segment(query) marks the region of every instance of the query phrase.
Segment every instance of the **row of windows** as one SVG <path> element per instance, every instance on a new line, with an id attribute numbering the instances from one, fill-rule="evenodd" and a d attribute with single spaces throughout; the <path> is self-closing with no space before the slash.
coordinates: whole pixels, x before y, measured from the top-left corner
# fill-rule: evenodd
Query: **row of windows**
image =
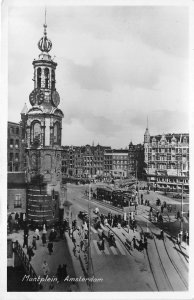
<path id="1" fill-rule="evenodd" d="M 9 132 L 10 134 L 14 134 L 18 135 L 19 133 L 19 127 L 9 127 Z"/>
<path id="2" fill-rule="evenodd" d="M 10 139 L 10 143 L 9 144 L 10 148 L 13 148 L 15 146 L 16 149 L 19 148 L 19 139 L 13 140 L 15 139 Z"/>
<path id="3" fill-rule="evenodd" d="M 43 72 L 44 72 L 44 77 L 45 83 L 44 87 L 47 88 L 49 88 L 49 84 L 50 76 L 49 70 L 50 69 L 46 68 L 43 70 L 39 67 L 37 70 L 37 87 L 40 88 L 41 88 L 41 80 Z M 52 70 L 51 75 L 51 88 L 54 89 L 55 87 L 55 74 L 54 70 Z"/>
<path id="4" fill-rule="evenodd" d="M 9 160 L 10 162 L 16 160 L 14 161 L 19 161 L 19 153 L 10 153 L 9 156 Z"/>
<path id="5" fill-rule="evenodd" d="M 31 142 L 34 142 L 36 140 L 41 141 L 41 126 L 40 122 L 37 121 L 33 123 L 31 127 Z M 60 144 L 61 140 L 61 130 L 60 125 L 57 121 L 54 125 L 54 143 L 56 144 Z"/>
<path id="6" fill-rule="evenodd" d="M 153 151 L 161 153 L 170 152 L 183 153 L 181 152 L 185 153 L 189 153 L 189 148 L 182 148 L 184 147 L 176 148 L 150 148 L 152 147 L 148 148 L 145 148 L 145 150 L 147 153 L 149 148 L 149 153 L 150 151 L 155 152 Z"/>

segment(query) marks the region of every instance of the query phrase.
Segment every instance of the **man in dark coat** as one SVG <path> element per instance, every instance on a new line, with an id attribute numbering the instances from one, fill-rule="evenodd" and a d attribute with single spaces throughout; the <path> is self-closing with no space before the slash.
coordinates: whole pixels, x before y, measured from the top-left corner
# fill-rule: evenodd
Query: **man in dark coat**
<path id="1" fill-rule="evenodd" d="M 44 232 L 42 235 L 42 243 L 44 247 L 46 243 L 46 234 Z"/>
<path id="2" fill-rule="evenodd" d="M 62 269 L 62 279 L 65 279 L 67 276 L 67 265 L 65 264 L 63 264 Z"/>
<path id="3" fill-rule="evenodd" d="M 60 282 L 62 279 L 62 269 L 61 265 L 59 265 L 57 271 L 57 275 L 56 273 L 58 281 Z"/>
<path id="4" fill-rule="evenodd" d="M 33 250 L 31 246 L 29 246 L 27 250 L 28 258 L 29 256 L 29 261 L 31 261 L 31 257 L 35 255 L 34 254 Z"/>
<path id="5" fill-rule="evenodd" d="M 51 242 L 49 242 L 47 247 L 49 251 L 50 256 L 51 255 L 53 251 L 53 243 Z"/>
<path id="6" fill-rule="evenodd" d="M 28 249 L 28 234 L 24 234 L 24 239 L 23 248 L 26 246 Z"/>
<path id="7" fill-rule="evenodd" d="M 33 236 L 32 247 L 32 248 L 36 250 L 37 249 L 36 236 Z"/>

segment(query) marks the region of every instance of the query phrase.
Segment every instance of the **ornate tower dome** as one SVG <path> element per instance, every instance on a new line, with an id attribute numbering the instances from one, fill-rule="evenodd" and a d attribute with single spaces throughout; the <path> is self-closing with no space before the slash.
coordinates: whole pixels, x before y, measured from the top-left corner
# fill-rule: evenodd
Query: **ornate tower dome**
<path id="1" fill-rule="evenodd" d="M 47 34 L 46 30 L 47 26 L 46 24 L 42 25 L 44 26 L 44 36 L 40 39 L 38 43 L 38 47 L 42 52 L 46 52 L 47 53 L 51 50 L 52 46 L 52 42 L 47 38 Z"/>

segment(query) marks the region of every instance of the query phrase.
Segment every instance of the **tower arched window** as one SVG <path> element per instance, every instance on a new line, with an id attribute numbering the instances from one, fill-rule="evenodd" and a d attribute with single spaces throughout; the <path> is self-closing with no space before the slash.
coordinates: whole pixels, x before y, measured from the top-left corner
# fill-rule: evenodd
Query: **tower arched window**
<path id="1" fill-rule="evenodd" d="M 37 88 L 41 88 L 41 68 L 38 68 L 37 71 Z"/>
<path id="2" fill-rule="evenodd" d="M 49 86 L 49 69 L 47 68 L 46 67 L 44 71 L 45 79 L 45 88 L 48 88 Z"/>
<path id="3" fill-rule="evenodd" d="M 37 121 L 36 121 L 32 124 L 31 129 L 31 141 L 32 143 L 37 142 L 37 143 L 40 142 L 41 138 L 41 126 L 39 122 Z"/>
<path id="4" fill-rule="evenodd" d="M 59 122 L 56 122 L 54 125 L 54 144 L 56 144 L 60 145 L 61 141 L 61 131 Z"/>
<path id="5" fill-rule="evenodd" d="M 54 70 L 52 70 L 51 75 L 51 87 L 53 91 L 55 88 L 55 74 Z"/>

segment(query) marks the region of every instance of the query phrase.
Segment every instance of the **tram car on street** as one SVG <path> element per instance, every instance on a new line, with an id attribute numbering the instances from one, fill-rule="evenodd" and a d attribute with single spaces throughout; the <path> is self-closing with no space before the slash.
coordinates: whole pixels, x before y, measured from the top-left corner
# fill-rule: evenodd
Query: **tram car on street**
<path id="1" fill-rule="evenodd" d="M 120 207 L 121 208 L 129 206 L 133 201 L 133 197 L 131 192 L 129 191 L 122 191 L 121 189 L 113 190 L 107 187 L 98 187 L 96 192 L 97 196 L 97 200 L 103 201 L 103 200 L 107 201 L 111 204 L 116 207 Z"/>

